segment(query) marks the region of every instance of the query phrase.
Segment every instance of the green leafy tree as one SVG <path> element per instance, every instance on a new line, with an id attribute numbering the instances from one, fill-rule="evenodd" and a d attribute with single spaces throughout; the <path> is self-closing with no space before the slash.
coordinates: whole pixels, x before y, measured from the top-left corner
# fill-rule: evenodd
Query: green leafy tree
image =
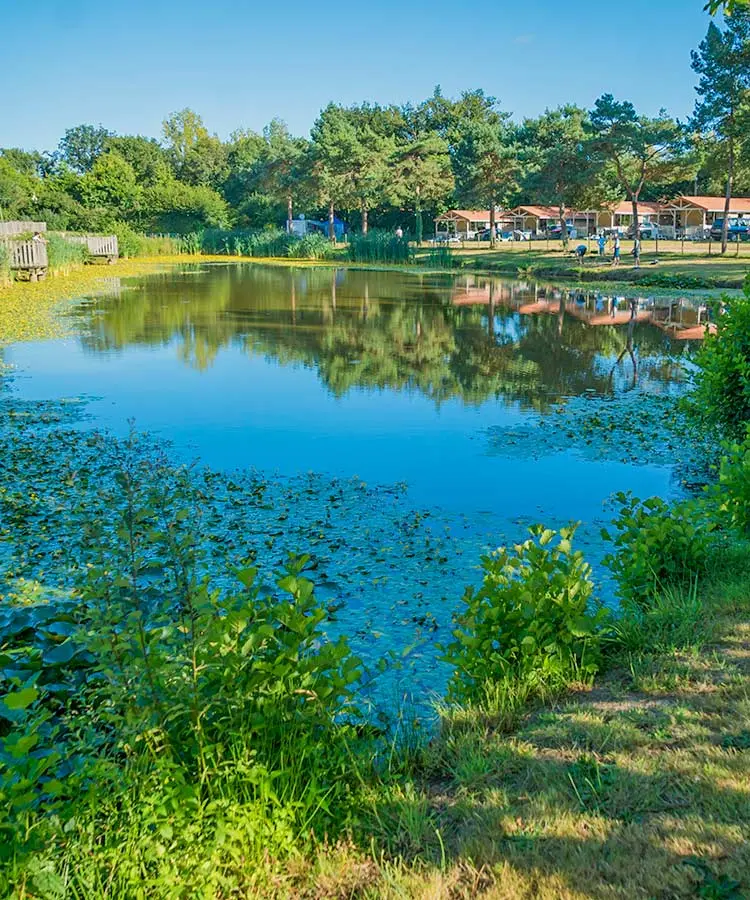
<path id="1" fill-rule="evenodd" d="M 480 116 L 468 117 L 460 138 L 452 151 L 453 165 L 456 182 L 456 192 L 460 202 L 477 207 L 489 208 L 491 247 L 496 245 L 496 211 L 499 206 L 505 204 L 517 189 L 520 166 L 518 150 L 504 116 L 490 109 L 483 108 Z"/>
<path id="2" fill-rule="evenodd" d="M 725 201 L 721 240 L 722 254 L 726 253 L 730 206 L 733 193 L 738 153 L 746 142 L 750 121 L 750 9 L 737 9 L 726 21 L 723 32 L 711 21 L 706 37 L 692 54 L 692 68 L 700 76 L 696 90 L 699 97 L 693 117 L 693 126 L 699 132 L 710 132 L 726 162 L 724 193 Z"/>
<path id="3" fill-rule="evenodd" d="M 285 123 L 279 119 L 274 119 L 264 130 L 261 151 L 254 167 L 254 180 L 256 189 L 275 203 L 284 204 L 286 211 L 287 230 L 291 232 L 294 206 L 294 196 L 304 191 L 306 187 L 308 164 L 308 145 L 305 140 L 291 135 Z"/>
<path id="4" fill-rule="evenodd" d="M 649 184 L 679 180 L 695 168 L 694 161 L 687 153 L 685 134 L 678 124 L 662 111 L 657 118 L 640 117 L 630 101 L 616 101 L 611 94 L 604 94 L 596 102 L 587 125 L 591 150 L 610 163 L 613 176 L 632 205 L 634 236 L 639 237 L 638 202 L 644 187 Z"/>
<path id="5" fill-rule="evenodd" d="M 425 204 L 440 204 L 446 201 L 453 191 L 455 184 L 447 141 L 438 134 L 425 128 L 413 110 L 407 108 L 404 112 L 404 129 L 394 154 L 391 186 L 393 200 L 412 206 L 414 210 L 416 241 L 421 244 L 423 233 L 423 209 Z"/>
<path id="6" fill-rule="evenodd" d="M 367 233 L 369 211 L 385 199 L 389 177 L 389 162 L 395 149 L 395 137 L 388 133 L 387 118 L 379 108 L 366 106 L 345 108 L 331 104 L 323 110 L 312 131 L 313 155 L 317 163 L 319 184 L 325 193 L 335 192 L 340 203 L 350 209 L 358 208 L 362 217 L 362 232 Z"/>
<path id="7" fill-rule="evenodd" d="M 220 195 L 209 187 L 187 185 L 172 177 L 144 190 L 140 224 L 152 230 L 171 233 L 187 233 L 209 227 L 227 227 L 229 219 L 229 212 L 225 201 Z"/>
<path id="8" fill-rule="evenodd" d="M 59 144 L 58 151 L 60 157 L 63 162 L 76 172 L 82 174 L 91 170 L 97 159 L 104 151 L 111 132 L 99 125 L 82 124 L 66 130 Z"/>
<path id="9" fill-rule="evenodd" d="M 520 136 L 529 170 L 524 180 L 524 186 L 528 195 L 537 201 L 557 207 L 561 226 L 561 238 L 564 248 L 568 243 L 568 233 L 565 224 L 569 210 L 589 208 L 601 201 L 604 188 L 601 177 L 602 163 L 597 157 L 587 152 L 586 112 L 575 106 L 566 106 L 546 113 L 536 119 L 525 121 Z"/>
<path id="10" fill-rule="evenodd" d="M 164 149 L 155 139 L 142 136 L 114 136 L 107 138 L 106 149 L 113 151 L 123 158 L 132 166 L 140 185 L 145 186 L 152 185 L 169 177 L 171 173 L 169 159 Z"/>
<path id="11" fill-rule="evenodd" d="M 13 218 L 29 210 L 37 195 L 38 180 L 28 173 L 18 170 L 6 156 L 2 155 L 0 159 L 0 218 Z"/>
<path id="12" fill-rule="evenodd" d="M 200 140 L 210 136 L 199 114 L 188 108 L 170 114 L 162 123 L 162 132 L 169 150 L 178 166 L 184 163 L 190 150 L 196 147 Z"/>
<path id="13" fill-rule="evenodd" d="M 106 208 L 116 212 L 120 215 L 128 215 L 137 206 L 141 191 L 134 169 L 124 158 L 113 151 L 99 155 L 90 171 L 82 177 L 79 186 L 80 199 L 86 207 Z"/>

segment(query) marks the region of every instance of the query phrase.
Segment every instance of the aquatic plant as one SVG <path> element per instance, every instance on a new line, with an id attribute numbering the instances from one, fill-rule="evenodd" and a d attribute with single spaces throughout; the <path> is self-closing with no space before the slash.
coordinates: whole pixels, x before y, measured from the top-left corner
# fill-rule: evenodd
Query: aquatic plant
<path id="1" fill-rule="evenodd" d="M 85 264 L 88 254 L 85 246 L 69 241 L 62 235 L 54 233 L 46 233 L 45 238 L 47 248 L 49 268 L 51 272 L 56 273 L 67 272 L 76 267 Z"/>
<path id="2" fill-rule="evenodd" d="M 347 252 L 348 259 L 353 262 L 378 263 L 408 263 L 412 261 L 413 254 L 408 240 L 389 231 L 377 229 L 372 229 L 366 234 L 357 233 L 350 236 Z"/>

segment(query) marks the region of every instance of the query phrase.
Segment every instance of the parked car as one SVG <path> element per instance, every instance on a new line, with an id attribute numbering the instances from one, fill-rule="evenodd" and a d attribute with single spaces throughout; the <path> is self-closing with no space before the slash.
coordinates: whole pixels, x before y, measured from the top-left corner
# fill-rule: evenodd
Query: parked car
<path id="1" fill-rule="evenodd" d="M 442 232 L 438 232 L 434 237 L 430 239 L 430 243 L 460 243 L 463 239 L 461 235 L 454 233 Z"/>
<path id="2" fill-rule="evenodd" d="M 560 238 L 562 233 L 562 228 L 559 223 L 547 229 L 547 235 L 551 238 Z M 568 238 L 578 238 L 578 231 L 573 225 L 567 225 Z"/>
<path id="3" fill-rule="evenodd" d="M 529 230 L 514 230 L 512 234 L 513 234 L 513 240 L 518 241 L 530 241 L 533 233 Z"/>
<path id="4" fill-rule="evenodd" d="M 640 225 L 640 237 L 647 240 L 659 238 L 663 236 L 657 224 L 655 223 L 645 222 Z M 631 225 L 627 230 L 626 237 L 633 239 L 635 229 Z"/>
<path id="5" fill-rule="evenodd" d="M 498 240 L 507 242 L 513 240 L 513 232 L 507 231 L 502 231 L 496 228 L 496 237 Z M 477 233 L 475 239 L 478 241 L 489 241 L 491 238 L 491 229 L 487 228 Z"/>
<path id="6" fill-rule="evenodd" d="M 750 231 L 747 221 L 738 219 L 730 219 L 727 231 L 727 236 L 730 241 L 745 240 L 750 239 Z M 712 225 L 709 233 L 712 240 L 721 240 L 723 225 L 723 219 L 716 219 Z"/>

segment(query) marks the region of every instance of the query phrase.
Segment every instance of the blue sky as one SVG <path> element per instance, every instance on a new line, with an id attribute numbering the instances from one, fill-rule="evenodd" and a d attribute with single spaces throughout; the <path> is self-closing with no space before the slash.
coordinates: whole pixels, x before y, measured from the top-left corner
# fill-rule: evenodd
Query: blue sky
<path id="1" fill-rule="evenodd" d="M 1 0 L 3 33 L 0 95 L 0 145 L 53 150 L 66 127 L 88 121 L 121 132 L 159 136 L 163 117 L 188 105 L 201 114 L 209 130 L 225 137 L 238 126 L 259 129 L 276 114 L 286 120 L 293 132 L 307 135 L 319 109 L 331 100 L 348 104 L 366 100 L 383 103 L 423 99 L 438 82 L 449 97 L 469 88 L 482 87 L 518 119 L 571 100 L 587 107 L 604 91 L 632 100 L 643 113 L 655 114 L 661 106 L 683 118 L 693 109 L 694 93 L 689 51 L 703 38 L 709 21 L 701 0 L 630 0 L 623 2 L 560 3 L 549 0 L 317 0 L 129 0 L 112 4 L 102 0 Z"/>

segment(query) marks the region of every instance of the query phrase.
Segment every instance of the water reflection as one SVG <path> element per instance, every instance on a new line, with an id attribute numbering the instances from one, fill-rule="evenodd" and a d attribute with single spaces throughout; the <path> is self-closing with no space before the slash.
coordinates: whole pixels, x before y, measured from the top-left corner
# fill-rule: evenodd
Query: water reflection
<path id="1" fill-rule="evenodd" d="M 314 368 L 330 394 L 340 397 L 355 388 L 419 392 L 438 405 L 453 398 L 474 406 L 491 399 L 543 411 L 560 398 L 590 393 L 605 394 L 628 390 L 644 379 L 652 389 L 666 390 L 684 377 L 680 360 L 691 346 L 675 323 L 677 304 L 643 299 L 632 301 L 595 292 L 567 291 L 521 281 L 319 268 L 260 267 L 254 266 L 210 266 L 181 279 L 168 272 L 139 281 L 129 289 L 89 301 L 80 311 L 84 348 L 93 353 L 113 353 L 129 347 L 176 345 L 182 362 L 201 371 L 212 366 L 223 348 L 239 348 L 250 356 L 261 356 L 279 363 Z M 700 310 L 679 307 L 680 326 L 700 325 Z"/>

